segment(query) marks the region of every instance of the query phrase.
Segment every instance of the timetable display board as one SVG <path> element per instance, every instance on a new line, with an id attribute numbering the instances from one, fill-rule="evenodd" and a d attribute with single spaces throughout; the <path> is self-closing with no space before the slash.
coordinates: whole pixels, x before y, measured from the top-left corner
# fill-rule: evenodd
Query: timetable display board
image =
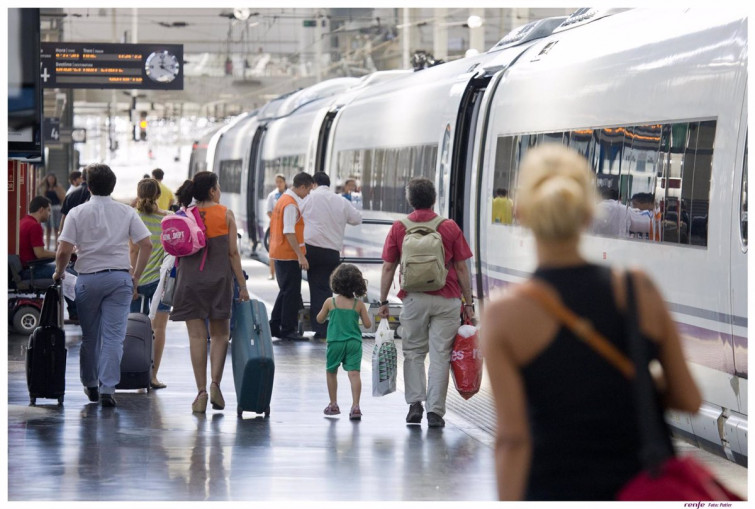
<path id="1" fill-rule="evenodd" d="M 83 88 L 183 90 L 183 45 L 167 44 L 127 44 L 60 42 L 41 42 L 41 85 L 46 88 Z"/>

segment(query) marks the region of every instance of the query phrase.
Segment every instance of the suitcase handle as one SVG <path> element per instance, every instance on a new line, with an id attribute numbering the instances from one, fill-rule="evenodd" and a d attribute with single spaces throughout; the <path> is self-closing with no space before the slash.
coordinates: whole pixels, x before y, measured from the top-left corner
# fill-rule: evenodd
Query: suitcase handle
<path id="1" fill-rule="evenodd" d="M 253 326 L 255 333 L 259 335 L 261 331 L 260 324 L 260 319 L 257 313 L 257 311 L 254 305 L 252 300 L 251 300 L 249 301 L 248 301 L 251 308 L 252 315 L 253 321 Z"/>

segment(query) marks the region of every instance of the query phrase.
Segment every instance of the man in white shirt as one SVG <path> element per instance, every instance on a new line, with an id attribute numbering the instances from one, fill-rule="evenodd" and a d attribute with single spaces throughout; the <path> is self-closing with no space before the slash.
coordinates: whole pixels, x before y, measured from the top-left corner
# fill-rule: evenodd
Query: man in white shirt
<path id="1" fill-rule="evenodd" d="M 340 263 L 340 257 L 346 224 L 357 225 L 362 221 L 361 213 L 353 207 L 350 201 L 334 193 L 330 188 L 330 179 L 325 172 L 316 172 L 313 176 L 315 188 L 303 202 L 300 208 L 304 223 L 304 238 L 309 269 L 307 273 L 310 292 L 310 319 L 312 328 L 315 332 L 315 338 L 325 339 L 327 331 L 327 321 L 322 324 L 317 322 L 316 317 L 326 300 L 331 296 L 330 275 Z"/>
<path id="2" fill-rule="evenodd" d="M 87 395 L 92 402 L 100 401 L 103 407 L 115 407 L 116 403 L 113 395 L 120 378 L 120 366 L 129 310 L 135 289 L 149 258 L 152 248 L 149 231 L 134 209 L 116 201 L 110 196 L 116 183 L 116 177 L 110 168 L 102 163 L 87 166 L 87 180 L 91 197 L 89 201 L 71 210 L 66 219 L 59 241 L 54 279 L 64 278 L 66 268 L 73 252 L 77 248 L 75 268 L 78 273 L 75 287 L 78 312 L 82 333 L 80 356 L 80 376 Z M 131 268 L 129 254 L 129 239 L 139 247 L 136 266 Z"/>
<path id="3" fill-rule="evenodd" d="M 603 199 L 598 205 L 595 218 L 592 227 L 592 231 L 597 234 L 622 238 L 630 237 L 629 232 L 637 234 L 646 234 L 650 231 L 651 221 L 649 217 L 642 215 L 640 211 L 636 209 L 630 208 L 619 201 L 619 195 L 617 189 L 604 188 L 601 192 Z"/>

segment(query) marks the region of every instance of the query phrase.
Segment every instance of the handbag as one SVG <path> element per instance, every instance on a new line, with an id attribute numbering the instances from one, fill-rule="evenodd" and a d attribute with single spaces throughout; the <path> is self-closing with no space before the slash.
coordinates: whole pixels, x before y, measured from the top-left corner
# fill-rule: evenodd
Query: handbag
<path id="1" fill-rule="evenodd" d="M 561 323 L 571 330 L 577 337 L 591 347 L 632 382 L 639 431 L 641 440 L 640 459 L 643 469 L 618 491 L 616 499 L 624 501 L 737 501 L 742 499 L 722 485 L 708 469 L 691 456 L 676 457 L 671 446 L 656 399 L 654 384 L 648 368 L 649 358 L 645 341 L 640 337 L 633 280 L 631 274 L 626 272 L 627 302 L 626 331 L 631 359 L 593 328 L 589 321 L 577 315 L 563 304 L 547 287 L 545 283 L 533 280 L 521 286 L 523 293 L 539 303 Z"/>
<path id="2" fill-rule="evenodd" d="M 167 306 L 172 306 L 176 283 L 176 270 L 175 265 L 167 274 L 164 285 L 163 292 L 161 299 L 162 303 Z"/>

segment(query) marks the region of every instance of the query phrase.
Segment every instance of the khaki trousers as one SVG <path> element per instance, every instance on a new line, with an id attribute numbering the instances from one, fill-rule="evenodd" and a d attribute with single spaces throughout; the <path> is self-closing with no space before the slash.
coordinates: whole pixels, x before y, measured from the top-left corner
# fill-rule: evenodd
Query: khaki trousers
<path id="1" fill-rule="evenodd" d="M 403 330 L 402 344 L 404 359 L 404 372 L 405 398 L 407 403 L 426 401 L 426 411 L 435 413 L 442 417 L 445 413 L 445 404 L 449 379 L 450 361 L 450 354 L 456 334 L 460 325 L 461 300 L 457 298 L 450 299 L 421 292 L 411 292 L 404 298 L 400 319 Z M 430 362 L 427 378 L 425 372 L 425 357 L 430 353 Z"/>

